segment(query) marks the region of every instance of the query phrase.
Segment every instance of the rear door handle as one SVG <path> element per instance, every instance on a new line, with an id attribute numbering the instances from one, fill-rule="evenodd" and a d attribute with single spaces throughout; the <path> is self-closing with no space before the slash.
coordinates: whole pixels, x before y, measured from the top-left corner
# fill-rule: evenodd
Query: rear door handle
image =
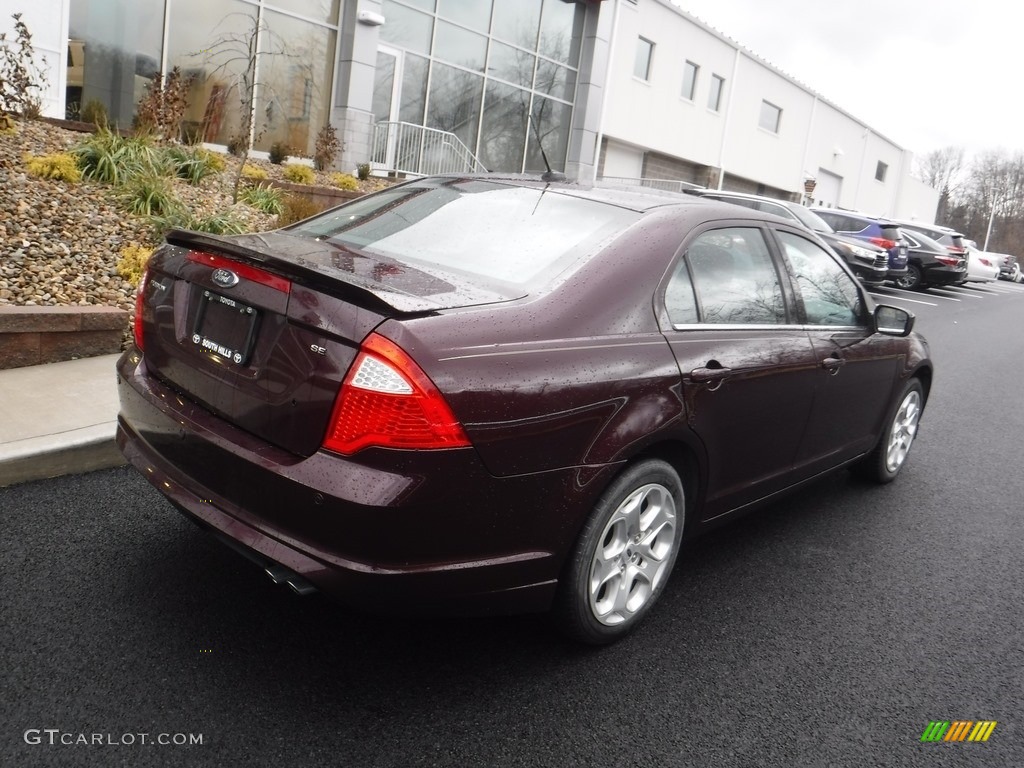
<path id="1" fill-rule="evenodd" d="M 821 364 L 830 374 L 836 374 L 842 366 L 846 364 L 845 358 L 837 357 L 826 357 Z"/>
<path id="2" fill-rule="evenodd" d="M 693 381 L 699 383 L 703 383 L 719 381 L 732 374 L 732 369 L 725 367 L 716 367 L 712 368 L 706 367 L 701 367 L 691 371 L 690 376 Z"/>

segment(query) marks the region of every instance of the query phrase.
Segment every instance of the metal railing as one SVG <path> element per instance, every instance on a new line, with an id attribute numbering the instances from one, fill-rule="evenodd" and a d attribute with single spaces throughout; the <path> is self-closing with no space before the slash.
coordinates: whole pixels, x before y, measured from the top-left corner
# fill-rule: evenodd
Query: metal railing
<path id="1" fill-rule="evenodd" d="M 486 172 L 486 169 L 460 139 L 452 133 L 405 122 L 385 122 L 375 124 L 373 134 L 371 164 L 371 170 L 401 173 L 412 175 L 428 175 L 444 173 Z"/>
<path id="2" fill-rule="evenodd" d="M 635 178 L 621 177 L 599 176 L 598 183 L 620 186 L 637 186 L 675 192 L 682 192 L 687 189 L 704 189 L 700 184 L 679 180 L 647 178 Z"/>

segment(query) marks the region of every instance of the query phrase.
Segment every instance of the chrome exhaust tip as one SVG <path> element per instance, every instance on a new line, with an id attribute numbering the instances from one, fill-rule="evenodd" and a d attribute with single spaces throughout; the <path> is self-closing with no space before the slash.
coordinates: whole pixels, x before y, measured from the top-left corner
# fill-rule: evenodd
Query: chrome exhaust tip
<path id="1" fill-rule="evenodd" d="M 293 590 L 297 595 L 308 595 L 317 591 L 316 587 L 293 571 L 280 564 L 275 564 L 265 568 L 265 572 L 275 584 L 285 584 Z"/>

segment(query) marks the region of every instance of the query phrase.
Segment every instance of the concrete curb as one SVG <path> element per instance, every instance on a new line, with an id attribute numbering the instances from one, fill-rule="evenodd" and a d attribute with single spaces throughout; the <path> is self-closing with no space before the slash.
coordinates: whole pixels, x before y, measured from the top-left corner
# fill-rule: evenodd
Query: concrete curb
<path id="1" fill-rule="evenodd" d="M 0 487 L 41 479 L 117 466 L 125 462 L 114 442 L 118 407 L 115 364 L 119 354 L 107 355 L 26 367 L 0 370 Z"/>
<path id="2" fill-rule="evenodd" d="M 0 446 L 0 488 L 30 481 L 80 473 L 122 465 L 126 462 L 115 443 L 116 421 L 74 430 L 69 432 L 32 438 Z"/>

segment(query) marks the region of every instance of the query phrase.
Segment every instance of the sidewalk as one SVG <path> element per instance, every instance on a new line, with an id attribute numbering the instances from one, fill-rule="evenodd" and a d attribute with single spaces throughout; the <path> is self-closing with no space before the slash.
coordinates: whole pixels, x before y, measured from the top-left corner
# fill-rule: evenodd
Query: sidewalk
<path id="1" fill-rule="evenodd" d="M 115 363 L 119 355 L 113 354 L 50 364 L 0 370 L 0 487 L 28 481 L 120 465 L 124 460 L 114 443 L 118 403 L 116 385 Z"/>

